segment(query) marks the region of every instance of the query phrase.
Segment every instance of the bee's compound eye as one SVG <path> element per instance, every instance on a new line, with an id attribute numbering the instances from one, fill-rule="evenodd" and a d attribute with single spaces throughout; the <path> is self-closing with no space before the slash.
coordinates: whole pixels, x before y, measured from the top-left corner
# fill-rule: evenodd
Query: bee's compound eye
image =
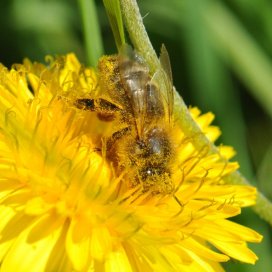
<path id="1" fill-rule="evenodd" d="M 167 160 L 168 160 L 171 153 L 171 145 L 166 133 L 156 128 L 155 128 L 149 132 L 148 137 L 147 145 L 148 149 L 148 155 L 150 156 L 154 156 L 154 158 L 157 158 L 165 162 Z"/>
<path id="2" fill-rule="evenodd" d="M 149 152 L 151 156 L 152 155 L 162 156 L 164 152 L 165 148 L 164 144 L 161 139 L 155 138 L 150 138 L 148 143 L 149 145 L 148 144 L 149 148 Z"/>

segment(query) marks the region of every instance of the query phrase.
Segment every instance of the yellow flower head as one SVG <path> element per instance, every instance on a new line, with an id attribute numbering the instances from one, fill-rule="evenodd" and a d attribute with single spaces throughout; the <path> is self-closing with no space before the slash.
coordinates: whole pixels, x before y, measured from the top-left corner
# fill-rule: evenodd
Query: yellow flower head
<path id="1" fill-rule="evenodd" d="M 172 190 L 164 189 L 163 183 L 158 187 L 150 181 L 147 187 L 135 181 L 135 168 L 127 163 L 117 169 L 114 161 L 107 152 L 107 139 L 111 139 L 113 134 L 123 129 L 121 124 L 111 120 L 111 111 L 107 119 L 98 118 L 98 112 L 86 110 L 87 105 L 80 107 L 78 98 L 97 97 L 103 92 L 103 74 L 97 75 L 95 70 L 81 66 L 73 53 L 55 60 L 51 58 L 48 66 L 27 61 L 10 69 L 0 66 L 0 127 L 0 193 L 1 197 L 0 214 L 0 247 L 1 271 L 36 271 L 196 271 L 223 271 L 219 262 L 225 262 L 232 258 L 252 264 L 258 259 L 247 247 L 247 242 L 260 242 L 261 236 L 252 230 L 227 219 L 240 213 L 242 207 L 254 205 L 256 192 L 254 187 L 223 184 L 223 178 L 238 168 L 237 163 L 225 162 L 221 158 L 230 159 L 234 154 L 231 148 L 223 146 L 218 147 L 221 155 L 209 155 L 208 149 L 196 150 L 190 140 L 177 125 L 172 128 L 170 136 L 175 147 L 176 157 L 170 160 Z M 210 126 L 214 116 L 210 113 L 201 115 L 199 109 L 191 108 L 191 115 L 202 129 L 203 133 L 213 141 L 220 135 L 218 128 Z M 120 156 L 126 157 L 125 149 L 121 146 Z M 151 190 L 155 186 L 158 190 Z"/>

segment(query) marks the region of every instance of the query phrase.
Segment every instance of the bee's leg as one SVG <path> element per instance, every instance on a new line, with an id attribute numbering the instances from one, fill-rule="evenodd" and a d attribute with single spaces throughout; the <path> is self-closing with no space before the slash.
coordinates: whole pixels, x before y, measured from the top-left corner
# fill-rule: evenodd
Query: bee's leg
<path id="1" fill-rule="evenodd" d="M 116 113 L 120 111 L 120 108 L 114 104 L 102 98 L 94 99 L 87 98 L 83 98 L 81 99 L 77 99 L 75 103 L 75 106 L 80 109 L 84 109 L 83 110 L 96 112 L 99 119 L 103 121 L 111 121 L 115 119 L 115 117 Z"/>
<path id="2" fill-rule="evenodd" d="M 122 129 L 113 133 L 110 139 L 108 139 L 107 144 L 107 149 L 108 151 L 111 150 L 117 140 L 118 140 L 128 133 L 130 131 L 130 127 L 126 127 Z"/>
<path id="3" fill-rule="evenodd" d="M 130 131 L 130 129 L 129 127 L 125 127 L 125 128 L 119 130 L 112 134 L 113 135 L 109 138 L 107 140 L 105 144 L 106 154 L 107 159 L 112 162 L 114 167 L 118 167 L 119 163 L 118 157 L 117 154 L 117 148 L 116 143 L 119 140 Z"/>
<path id="4" fill-rule="evenodd" d="M 94 111 L 95 111 L 95 105 L 94 101 L 96 100 L 93 99 L 83 98 L 81 99 L 77 99 L 74 104 L 77 108 L 85 110 Z"/>

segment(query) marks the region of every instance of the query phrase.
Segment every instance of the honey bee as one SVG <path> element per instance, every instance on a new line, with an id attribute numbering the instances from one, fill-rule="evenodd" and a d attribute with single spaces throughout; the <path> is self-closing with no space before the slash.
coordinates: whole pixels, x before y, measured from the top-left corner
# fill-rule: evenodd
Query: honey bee
<path id="1" fill-rule="evenodd" d="M 171 136 L 171 132 L 173 125 L 173 88 L 171 71 L 169 57 L 165 47 L 162 45 L 160 60 L 162 68 L 151 75 L 148 66 L 140 55 L 129 48 L 125 54 L 106 56 L 101 58 L 98 65 L 99 77 L 99 85 L 103 94 L 102 96 L 94 99 L 86 98 L 77 99 L 76 106 L 84 110 L 95 111 L 99 119 L 108 122 L 117 121 L 117 128 L 111 136 L 106 139 L 106 159 L 111 162 L 117 174 L 125 173 L 130 187 L 140 186 L 143 192 L 149 192 L 153 194 L 168 194 L 174 191 L 174 186 L 172 180 L 171 164 L 175 155 L 175 150 Z"/>

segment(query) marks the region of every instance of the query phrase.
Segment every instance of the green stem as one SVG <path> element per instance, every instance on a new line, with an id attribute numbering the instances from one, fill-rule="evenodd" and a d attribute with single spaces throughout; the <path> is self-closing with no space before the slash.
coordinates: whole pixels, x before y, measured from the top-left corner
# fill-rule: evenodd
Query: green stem
<path id="1" fill-rule="evenodd" d="M 121 4 L 122 12 L 126 26 L 132 42 L 134 46 L 145 59 L 150 67 L 151 71 L 156 71 L 159 67 L 160 63 L 150 41 L 144 26 L 142 19 L 136 0 L 120 0 Z M 197 123 L 193 120 L 189 111 L 183 100 L 176 91 L 175 94 L 175 113 L 178 123 L 186 135 L 191 138 L 194 145 L 198 150 L 202 150 L 205 147 L 209 147 L 209 154 L 216 154 L 220 156 L 222 160 L 225 160 L 220 154 L 217 147 L 204 135 Z M 256 204 L 253 209 L 258 215 L 272 225 L 272 204 L 265 196 L 258 192 Z M 227 183 L 243 185 L 249 185 L 249 182 L 237 171 L 228 176 L 225 180 Z"/>
<path id="2" fill-rule="evenodd" d="M 148 64 L 150 68 L 151 72 L 155 72 L 160 63 L 150 41 L 144 26 L 139 10 L 136 0 L 120 0 L 122 12 L 126 27 L 128 32 L 130 36 L 131 41 L 137 51 L 143 56 L 145 60 Z"/>
<path id="3" fill-rule="evenodd" d="M 98 59 L 102 56 L 103 52 L 103 48 L 100 30 L 95 5 L 93 0 L 78 0 L 80 10 L 81 14 L 84 34 L 87 58 L 87 64 L 95 67 L 97 64 Z"/>

